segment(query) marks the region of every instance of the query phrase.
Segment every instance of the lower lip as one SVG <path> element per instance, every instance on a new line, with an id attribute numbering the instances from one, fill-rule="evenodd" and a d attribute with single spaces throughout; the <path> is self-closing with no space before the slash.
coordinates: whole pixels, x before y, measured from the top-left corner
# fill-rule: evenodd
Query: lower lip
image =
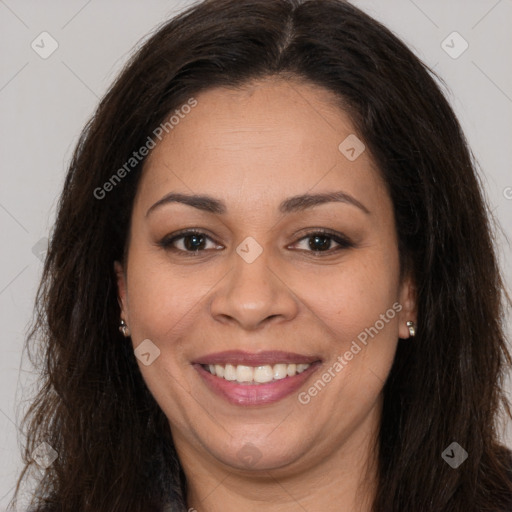
<path id="1" fill-rule="evenodd" d="M 319 366 L 319 362 L 314 362 L 305 370 L 299 374 L 272 382 L 264 384 L 241 384 L 236 381 L 229 381 L 223 378 L 215 376 L 206 370 L 199 364 L 194 364 L 194 366 L 208 387 L 215 393 L 234 405 L 249 406 L 262 405 L 274 403 L 292 394 L 297 391 Z"/>

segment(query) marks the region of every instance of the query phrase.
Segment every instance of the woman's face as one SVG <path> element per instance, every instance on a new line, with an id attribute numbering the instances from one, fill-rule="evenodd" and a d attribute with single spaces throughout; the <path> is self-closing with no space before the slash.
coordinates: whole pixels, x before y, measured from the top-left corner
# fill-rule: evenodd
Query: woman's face
<path id="1" fill-rule="evenodd" d="M 328 91 L 296 82 L 265 80 L 240 90 L 213 89 L 196 96 L 197 106 L 182 109 L 180 119 L 149 155 L 134 203 L 127 266 L 116 265 L 123 317 L 129 326 L 138 364 L 147 385 L 168 419 L 182 461 L 198 460 L 227 468 L 278 469 L 297 472 L 343 454 L 358 458 L 379 425 L 382 389 L 394 358 L 398 337 L 408 338 L 407 320 L 415 320 L 412 287 L 407 279 L 400 283 L 397 241 L 391 200 L 368 152 L 356 137 L 349 117 L 335 106 Z M 200 232 L 183 236 L 176 233 L 186 229 Z M 171 194 L 178 194 L 187 201 L 172 200 Z"/>

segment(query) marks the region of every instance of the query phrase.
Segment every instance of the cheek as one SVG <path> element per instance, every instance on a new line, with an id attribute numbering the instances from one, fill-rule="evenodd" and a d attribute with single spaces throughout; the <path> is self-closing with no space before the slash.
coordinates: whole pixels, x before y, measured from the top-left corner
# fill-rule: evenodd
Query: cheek
<path id="1" fill-rule="evenodd" d="M 386 313 L 399 298 L 399 271 L 398 256 L 394 257 L 387 252 L 376 248 L 354 252 L 339 264 L 317 270 L 307 277 L 307 271 L 294 270 L 288 277 L 294 292 L 300 299 L 302 304 L 314 314 L 315 319 L 319 321 L 340 339 L 345 340 L 349 337 L 355 337 L 366 328 L 372 326 L 380 319 L 380 315 Z M 388 316 L 393 318 L 385 325 L 396 323 L 396 317 L 394 309 Z"/>
<path id="2" fill-rule="evenodd" d="M 175 335 L 186 322 L 188 317 L 194 315 L 194 309 L 200 307 L 201 301 L 211 286 L 203 274 L 201 280 L 197 279 L 197 272 L 193 272 L 189 266 L 189 276 L 184 275 L 183 271 L 174 270 L 171 266 L 161 259 L 147 254 L 143 251 L 134 250 L 130 257 L 129 264 L 127 293 L 128 291 L 131 329 L 136 338 L 147 338 L 164 341 Z"/>
<path id="3" fill-rule="evenodd" d="M 399 266 L 398 253 L 393 251 L 393 246 L 385 248 L 376 246 L 359 252 L 328 272 L 315 274 L 315 278 L 310 280 L 297 278 L 298 294 L 313 314 L 314 321 L 319 324 L 321 336 L 330 341 L 326 346 L 327 359 L 324 371 L 335 375 L 330 393 L 325 393 L 324 400 L 329 401 L 334 394 L 344 402 L 345 411 L 353 410 L 354 414 L 362 413 L 373 404 L 380 392 L 392 365 L 398 340 L 398 314 L 401 309 L 399 302 Z M 358 397 L 358 406 L 352 399 Z"/>

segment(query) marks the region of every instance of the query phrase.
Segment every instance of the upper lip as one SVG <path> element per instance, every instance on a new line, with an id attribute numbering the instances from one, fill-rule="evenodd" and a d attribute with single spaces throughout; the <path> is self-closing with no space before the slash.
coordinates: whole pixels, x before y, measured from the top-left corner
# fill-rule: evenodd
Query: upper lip
<path id="1" fill-rule="evenodd" d="M 239 350 L 226 351 L 209 354 L 195 359 L 192 363 L 204 365 L 214 364 L 225 365 L 227 364 L 253 366 L 274 365 L 280 363 L 284 363 L 291 364 L 295 363 L 310 364 L 320 360 L 320 357 L 281 351 L 264 351 L 256 353 L 251 353 Z"/>

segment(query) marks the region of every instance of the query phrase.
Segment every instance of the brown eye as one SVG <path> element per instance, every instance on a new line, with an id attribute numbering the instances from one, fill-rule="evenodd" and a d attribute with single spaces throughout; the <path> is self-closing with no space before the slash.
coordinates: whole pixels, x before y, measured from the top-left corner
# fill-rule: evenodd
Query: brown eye
<path id="1" fill-rule="evenodd" d="M 309 252 L 318 253 L 331 253 L 343 249 L 354 247 L 353 243 L 341 234 L 323 230 L 315 231 L 309 233 L 298 241 L 300 242 L 307 241 L 305 250 Z M 339 247 L 332 248 L 333 243 L 337 244 Z"/>
<path id="2" fill-rule="evenodd" d="M 215 243 L 212 238 L 207 235 L 203 232 L 196 230 L 186 230 L 164 237 L 158 244 L 161 248 L 188 256 L 194 256 L 211 249 L 220 249 L 223 247 Z M 316 230 L 309 233 L 300 239 L 297 243 L 302 243 L 307 242 L 302 250 L 312 253 L 316 255 L 323 253 L 332 253 L 339 250 L 354 247 L 354 244 L 346 237 L 338 233 L 325 230 Z M 208 248 L 208 242 L 212 244 Z M 333 248 L 333 244 L 338 245 Z"/>
<path id="3" fill-rule="evenodd" d="M 202 252 L 208 249 L 214 249 L 220 247 L 214 243 L 212 239 L 204 233 L 199 231 L 182 231 L 182 232 L 166 237 L 160 241 L 158 245 L 165 249 L 192 255 Z M 208 241 L 212 242 L 213 247 L 207 247 Z"/>

